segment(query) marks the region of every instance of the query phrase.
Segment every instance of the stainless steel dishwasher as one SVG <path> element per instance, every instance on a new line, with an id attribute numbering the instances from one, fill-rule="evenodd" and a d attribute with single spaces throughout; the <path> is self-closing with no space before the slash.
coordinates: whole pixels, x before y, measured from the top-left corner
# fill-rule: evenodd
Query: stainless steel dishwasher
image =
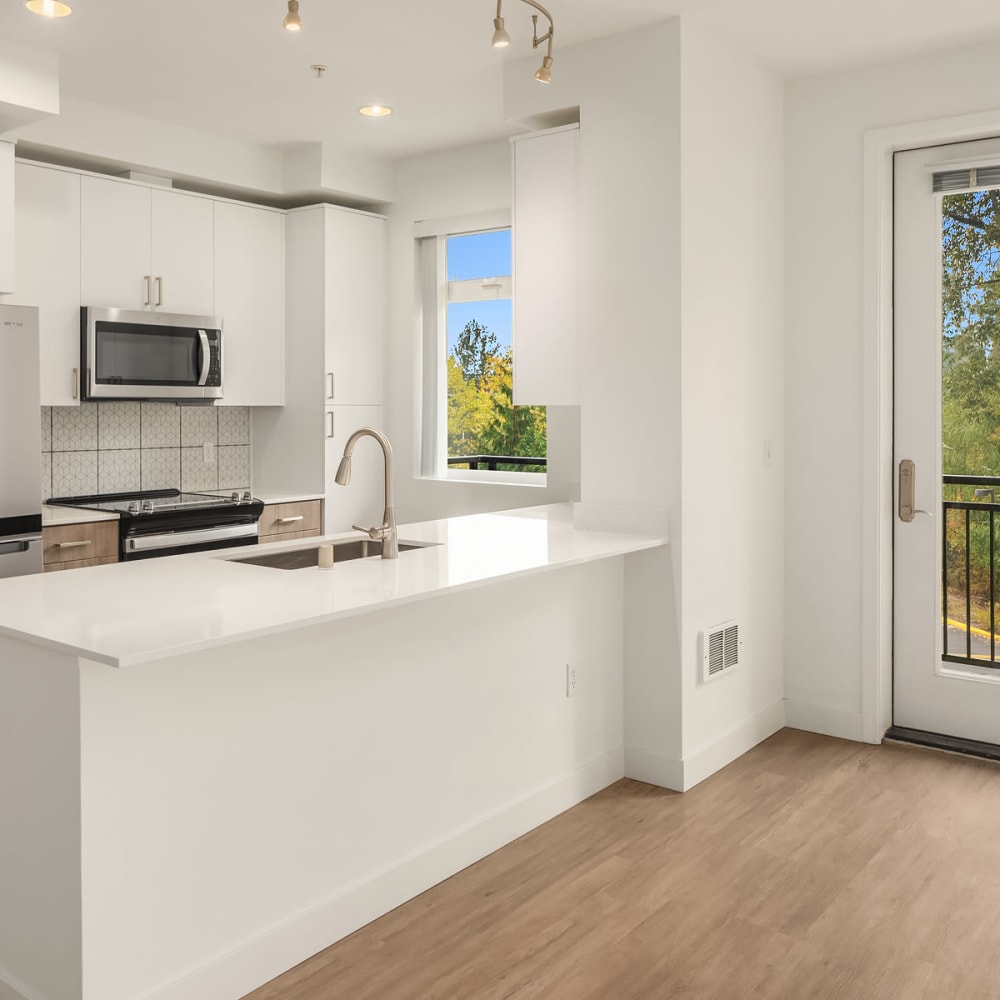
<path id="1" fill-rule="evenodd" d="M 0 577 L 9 577 L 41 572 L 43 567 L 41 528 L 41 453 L 38 310 L 34 307 L 2 305 L 0 309 Z"/>

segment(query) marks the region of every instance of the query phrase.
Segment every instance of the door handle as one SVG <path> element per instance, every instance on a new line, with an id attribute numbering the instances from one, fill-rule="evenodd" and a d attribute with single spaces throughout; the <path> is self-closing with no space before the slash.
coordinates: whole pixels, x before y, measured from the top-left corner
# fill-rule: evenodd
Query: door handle
<path id="1" fill-rule="evenodd" d="M 913 521 L 916 514 L 924 514 L 928 516 L 933 516 L 930 511 L 915 507 L 915 463 L 908 459 L 904 459 L 899 462 L 898 479 L 898 515 L 901 520 L 908 523 Z"/>
<path id="2" fill-rule="evenodd" d="M 150 306 L 152 302 L 152 275 L 145 275 L 144 277 L 146 289 L 146 293 L 144 303 L 145 306 Z"/>
<path id="3" fill-rule="evenodd" d="M 162 276 L 156 276 L 157 296 L 155 305 L 158 307 L 162 306 L 163 302 L 163 281 Z"/>

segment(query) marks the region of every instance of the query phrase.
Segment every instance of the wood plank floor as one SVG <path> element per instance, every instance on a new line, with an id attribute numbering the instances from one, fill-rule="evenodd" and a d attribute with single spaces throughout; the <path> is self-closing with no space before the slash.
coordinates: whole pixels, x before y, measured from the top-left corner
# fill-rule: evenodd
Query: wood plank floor
<path id="1" fill-rule="evenodd" d="M 786 729 L 684 796 L 625 779 L 256 990 L 246 1000 L 628 1000 L 634 998 L 719 998 L 968 1000 L 1000 998 L 1000 765 L 905 747 L 856 744 Z"/>

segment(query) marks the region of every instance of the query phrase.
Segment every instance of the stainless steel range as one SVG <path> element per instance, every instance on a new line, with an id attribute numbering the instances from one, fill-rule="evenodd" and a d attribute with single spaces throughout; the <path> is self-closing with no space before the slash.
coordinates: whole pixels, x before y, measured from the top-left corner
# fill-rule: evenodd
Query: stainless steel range
<path id="1" fill-rule="evenodd" d="M 188 493 L 177 489 L 50 499 L 47 503 L 119 513 L 119 558 L 123 561 L 236 546 L 253 545 L 258 543 L 258 523 L 264 505 L 247 491 L 234 492 L 228 495 Z"/>

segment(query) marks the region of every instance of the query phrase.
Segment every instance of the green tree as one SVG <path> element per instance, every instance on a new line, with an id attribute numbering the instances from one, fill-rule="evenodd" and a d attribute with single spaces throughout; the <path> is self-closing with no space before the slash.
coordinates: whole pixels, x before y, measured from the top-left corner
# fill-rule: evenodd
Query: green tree
<path id="1" fill-rule="evenodd" d="M 466 380 L 474 382 L 477 388 L 481 387 L 483 379 L 491 373 L 500 355 L 499 343 L 495 334 L 473 318 L 464 327 L 457 340 L 453 355 Z"/>
<path id="2" fill-rule="evenodd" d="M 447 361 L 448 403 L 448 456 L 485 454 L 503 456 L 546 457 L 546 412 L 544 407 L 513 406 L 512 397 L 512 352 L 501 348 L 495 334 L 473 318 L 465 325 Z M 501 469 L 521 470 L 522 466 L 508 465 Z"/>

